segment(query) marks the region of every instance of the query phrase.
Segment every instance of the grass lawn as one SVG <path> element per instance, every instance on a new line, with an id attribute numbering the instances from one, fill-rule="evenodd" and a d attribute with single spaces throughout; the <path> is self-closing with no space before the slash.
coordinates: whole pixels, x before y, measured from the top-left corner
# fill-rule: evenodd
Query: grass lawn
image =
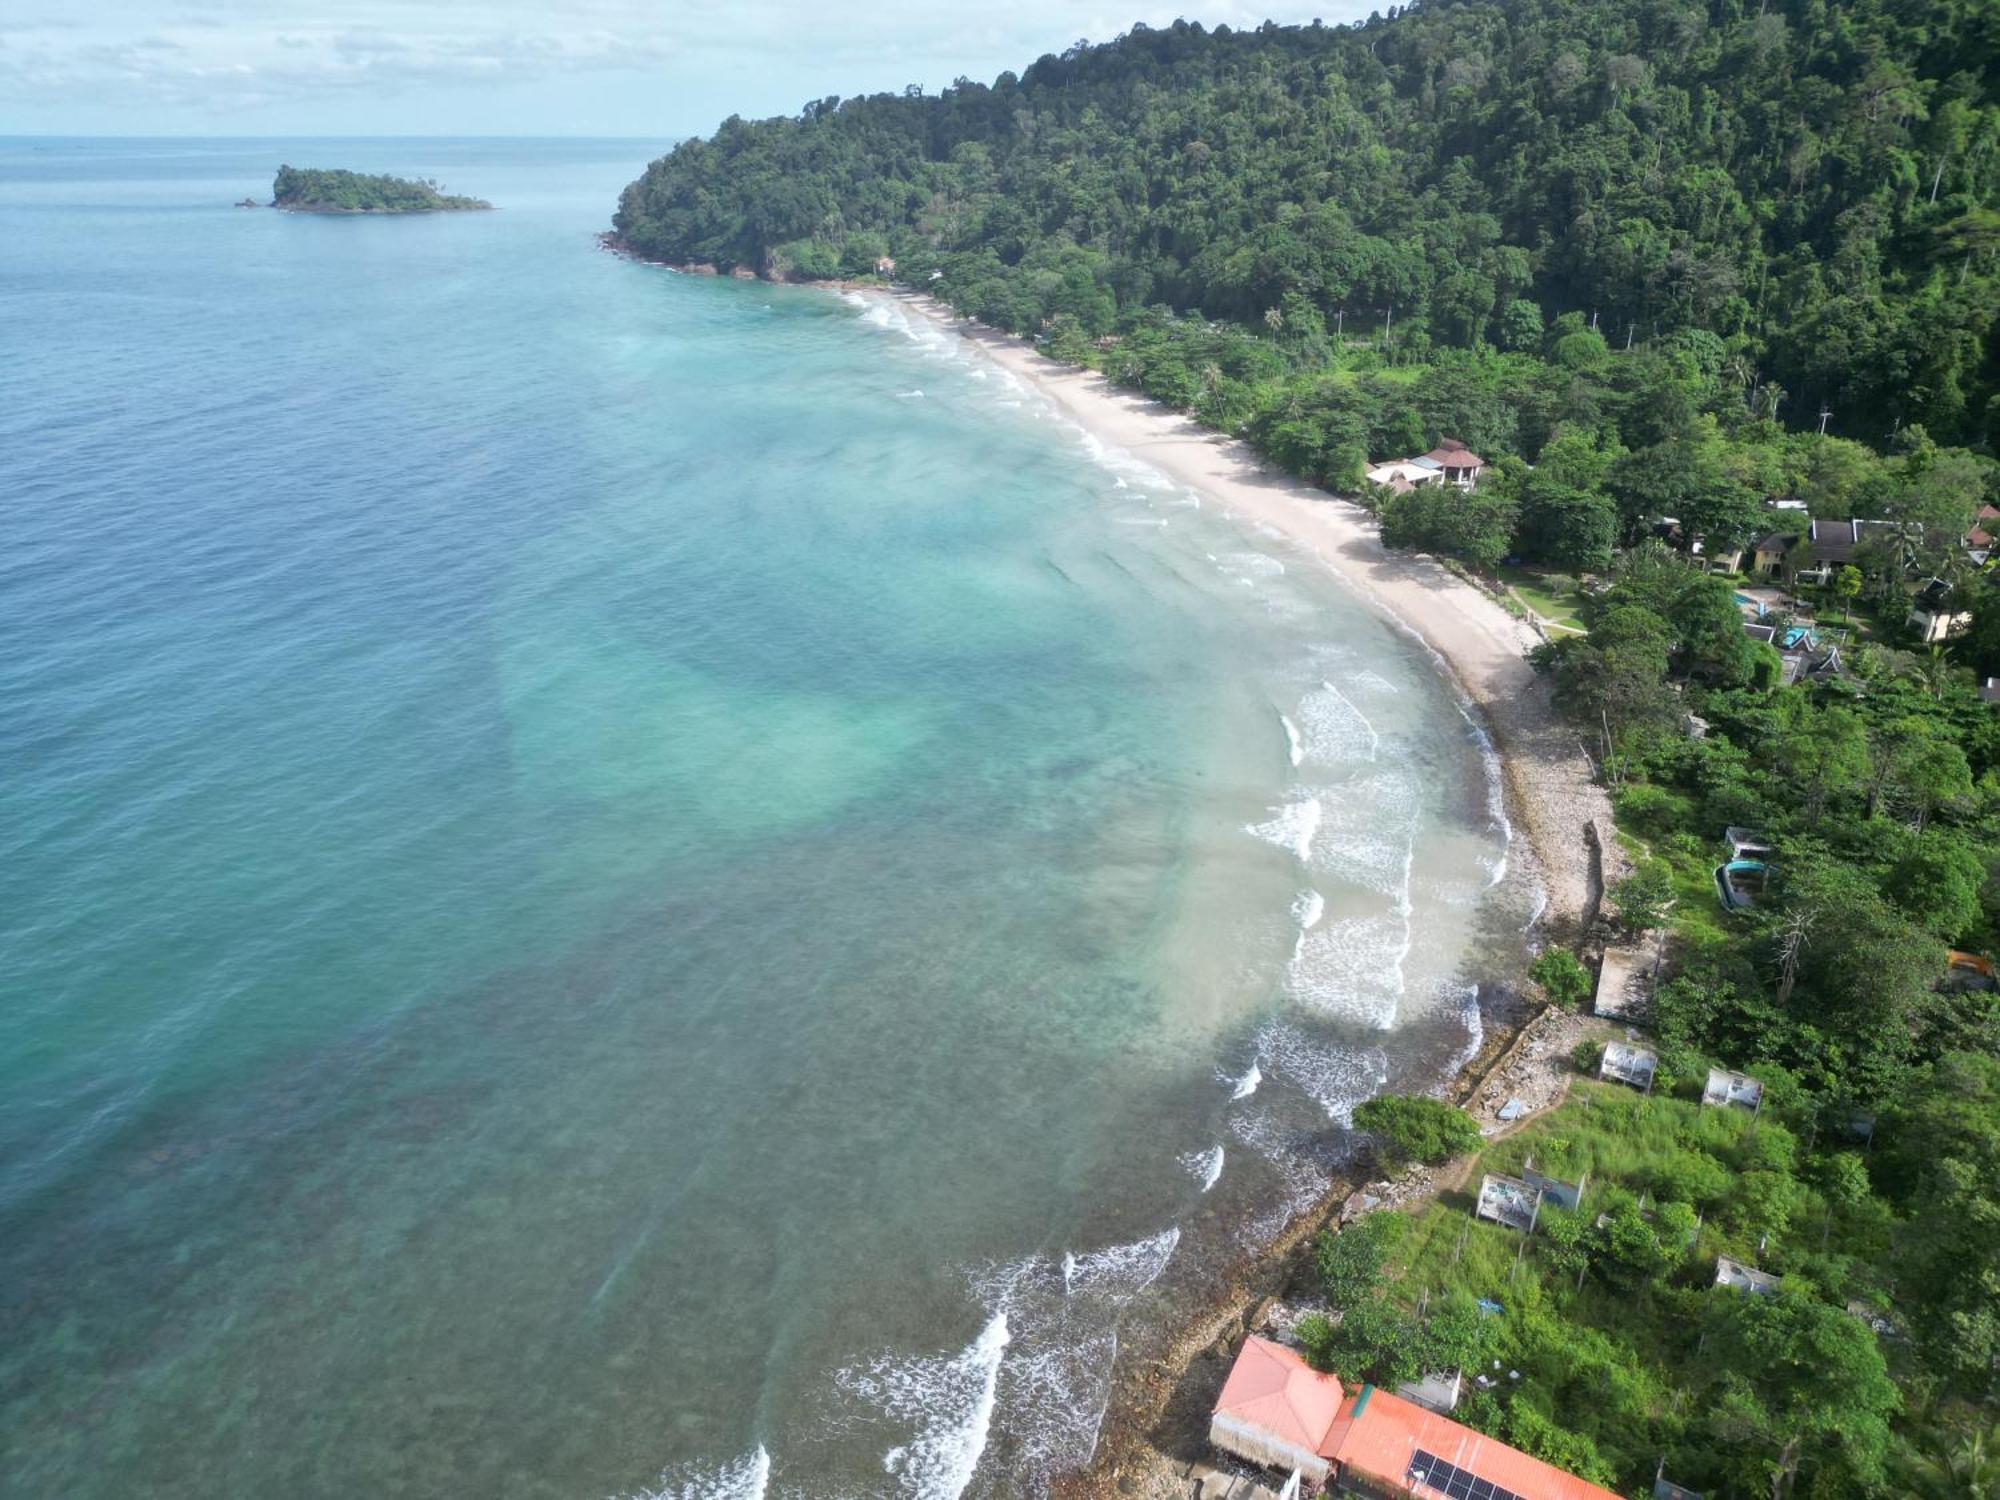
<path id="1" fill-rule="evenodd" d="M 1521 567 L 1504 567 L 1499 570 L 1502 579 L 1516 598 L 1537 615 L 1553 630 L 1580 633 L 1582 629 L 1576 614 L 1578 596 L 1565 579 L 1561 586 L 1553 585 L 1549 576 Z"/>
<path id="2" fill-rule="evenodd" d="M 1483 1150 L 1463 1185 L 1410 1214 L 1385 1267 L 1391 1296 L 1412 1311 L 1456 1290 L 1500 1307 L 1487 1318 L 1488 1342 L 1459 1415 L 1474 1424 L 1632 1493 L 1648 1484 L 1662 1453 L 1676 1472 L 1702 1478 L 1705 1435 L 1697 1416 L 1712 1398 L 1713 1360 L 1704 1358 L 1701 1329 L 1711 1299 L 1737 1294 L 1712 1287 L 1716 1255 L 1726 1254 L 1819 1287 L 1832 1302 L 1863 1289 L 1847 1258 L 1849 1227 L 1811 1184 L 1786 1172 L 1793 1140 L 1769 1111 L 1760 1122 L 1738 1108 L 1705 1108 L 1690 1096 L 1692 1079 L 1679 1083 L 1680 1097 L 1578 1078 L 1564 1105 Z M 1572 1183 L 1587 1173 L 1581 1220 L 1637 1203 L 1659 1233 L 1657 1259 L 1645 1273 L 1620 1274 L 1619 1264 L 1598 1262 L 1580 1280 L 1572 1264 L 1557 1269 L 1558 1246 L 1546 1231 L 1530 1237 L 1471 1216 L 1481 1173 L 1516 1175 L 1531 1156 L 1538 1171 Z M 1663 1199 L 1691 1230 L 1665 1230 Z M 1574 1438 L 1549 1432 L 1550 1419 Z"/>

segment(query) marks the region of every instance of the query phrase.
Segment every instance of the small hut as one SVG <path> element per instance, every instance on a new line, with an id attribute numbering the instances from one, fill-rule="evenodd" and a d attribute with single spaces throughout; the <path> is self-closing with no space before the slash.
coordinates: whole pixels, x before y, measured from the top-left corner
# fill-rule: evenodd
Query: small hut
<path id="1" fill-rule="evenodd" d="M 1657 1054 L 1652 1050 L 1622 1041 L 1612 1041 L 1606 1045 L 1599 1069 L 1599 1078 L 1622 1082 L 1649 1093 L 1658 1067 Z"/>
<path id="2" fill-rule="evenodd" d="M 1725 1256 L 1718 1256 L 1715 1280 L 1714 1284 L 1748 1292 L 1754 1295 L 1771 1295 L 1778 1291 L 1782 1279 L 1779 1275 L 1762 1271 Z"/>
<path id="3" fill-rule="evenodd" d="M 1746 1074 L 1713 1067 L 1709 1072 L 1703 1094 L 1702 1103 L 1706 1106 L 1733 1106 L 1750 1110 L 1754 1114 L 1760 1110 L 1763 1087 L 1759 1081 Z"/>
<path id="4" fill-rule="evenodd" d="M 1521 1179 L 1495 1174 L 1486 1174 L 1482 1178 L 1476 1206 L 1476 1216 L 1525 1232 L 1531 1231 L 1535 1223 L 1539 1196 L 1535 1188 Z"/>
<path id="5" fill-rule="evenodd" d="M 1325 1483 L 1331 1466 L 1321 1451 L 1339 1414 L 1344 1392 L 1338 1380 L 1313 1370 L 1295 1351 L 1255 1336 L 1246 1339 L 1213 1410 L 1209 1438 L 1213 1446 L 1261 1467 L 1295 1471 L 1316 1484 Z"/>

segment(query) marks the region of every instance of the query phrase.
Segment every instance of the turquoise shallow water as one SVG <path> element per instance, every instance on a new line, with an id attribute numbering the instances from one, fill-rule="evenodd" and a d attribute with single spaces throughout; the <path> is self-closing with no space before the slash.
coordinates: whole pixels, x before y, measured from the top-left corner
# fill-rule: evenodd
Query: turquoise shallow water
<path id="1" fill-rule="evenodd" d="M 1420 651 L 1289 552 L 1083 438 L 944 335 L 829 292 L 681 278 L 600 254 L 591 239 L 647 142 L 0 142 L 0 934 L 0 1437 L 10 1494 L 1019 1495 L 1089 1451 L 1116 1341 L 1167 1283 L 1254 1244 L 1327 1179 L 1347 1107 L 1385 1082 L 1434 1082 L 1477 1038 L 1481 931 L 1519 927 L 1497 877 L 1507 846 L 1478 737 Z M 431 175 L 502 205 L 494 214 L 350 222 L 234 209 L 281 161 Z"/>

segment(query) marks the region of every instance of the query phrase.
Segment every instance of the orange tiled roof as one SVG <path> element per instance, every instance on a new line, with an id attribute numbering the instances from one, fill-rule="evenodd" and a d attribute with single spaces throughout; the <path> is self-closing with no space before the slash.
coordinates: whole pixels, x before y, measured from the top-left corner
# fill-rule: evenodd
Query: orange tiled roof
<path id="1" fill-rule="evenodd" d="M 1296 1352 L 1270 1341 L 1255 1337 L 1247 1338 L 1233 1366 L 1214 1410 L 1265 1429 L 1290 1444 L 1324 1454 L 1326 1438 L 1338 1415 L 1343 1392 L 1338 1379 L 1313 1370 Z"/>
<path id="2" fill-rule="evenodd" d="M 1443 1491 L 1408 1480 L 1412 1459 L 1420 1449 L 1530 1500 L 1621 1500 L 1611 1491 L 1575 1476 L 1390 1393 L 1364 1386 L 1345 1406 L 1319 1451 L 1339 1464 L 1341 1475 L 1356 1473 L 1403 1487 L 1423 1500 L 1446 1500 Z"/>

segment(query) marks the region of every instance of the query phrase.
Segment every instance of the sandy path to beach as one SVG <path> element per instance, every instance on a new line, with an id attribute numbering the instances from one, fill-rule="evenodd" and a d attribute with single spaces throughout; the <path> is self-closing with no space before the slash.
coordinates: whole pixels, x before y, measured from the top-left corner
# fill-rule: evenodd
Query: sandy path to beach
<path id="1" fill-rule="evenodd" d="M 1553 712 L 1546 681 L 1524 659 L 1537 637 L 1487 594 L 1428 557 L 1389 552 L 1381 545 L 1373 518 L 1359 506 L 1271 469 L 1247 445 L 1203 428 L 1190 417 L 1110 383 L 1103 375 L 1051 361 L 1017 338 L 965 321 L 925 296 L 903 291 L 892 295 L 902 308 L 952 329 L 1045 397 L 1099 441 L 1132 454 L 1235 516 L 1270 526 L 1313 555 L 1346 584 L 1426 642 L 1480 713 L 1502 756 L 1510 815 L 1532 848 L 1549 899 L 1545 917 L 1560 931 L 1573 932 L 1595 906 L 1600 875 L 1589 825 L 1609 832 L 1610 808 L 1574 731 Z"/>

